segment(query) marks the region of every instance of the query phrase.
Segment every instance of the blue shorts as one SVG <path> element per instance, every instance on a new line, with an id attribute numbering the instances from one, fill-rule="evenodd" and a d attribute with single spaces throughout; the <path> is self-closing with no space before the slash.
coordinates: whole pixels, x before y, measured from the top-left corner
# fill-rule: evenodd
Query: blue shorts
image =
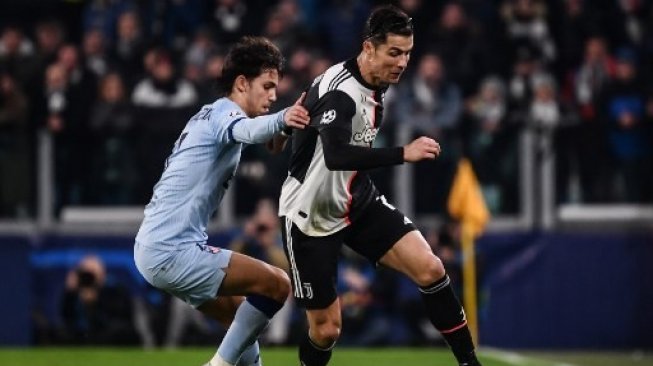
<path id="1" fill-rule="evenodd" d="M 145 279 L 153 286 L 169 293 L 181 299 L 196 308 L 205 302 L 216 298 L 218 290 L 225 276 L 224 269 L 228 267 L 232 251 L 201 244 L 193 244 L 180 247 L 169 248 L 161 246 L 146 245 L 136 242 L 134 248 L 134 258 L 136 266 Z"/>

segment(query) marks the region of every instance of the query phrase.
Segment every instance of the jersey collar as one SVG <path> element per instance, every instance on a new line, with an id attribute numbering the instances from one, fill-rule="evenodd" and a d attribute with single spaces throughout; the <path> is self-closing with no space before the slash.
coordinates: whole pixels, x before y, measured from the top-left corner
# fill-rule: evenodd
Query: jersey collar
<path id="1" fill-rule="evenodd" d="M 369 83 L 363 78 L 358 65 L 356 56 L 345 61 L 344 66 L 354 77 L 359 83 L 368 89 L 379 92 L 385 92 L 389 86 L 379 87 L 374 86 Z"/>

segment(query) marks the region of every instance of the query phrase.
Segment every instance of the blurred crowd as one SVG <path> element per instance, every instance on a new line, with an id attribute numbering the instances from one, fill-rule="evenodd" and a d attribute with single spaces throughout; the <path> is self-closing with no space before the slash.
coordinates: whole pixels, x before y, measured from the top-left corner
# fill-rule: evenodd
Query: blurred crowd
<path id="1" fill-rule="evenodd" d="M 291 103 L 327 66 L 358 54 L 364 20 L 372 8 L 388 1 L 358 0 L 172 0 L 150 1 L 132 0 L 44 1 L 15 1 L 0 18 L 0 217 L 26 218 L 34 215 L 37 172 L 38 131 L 45 130 L 53 137 L 56 210 L 68 205 L 145 205 L 179 131 L 198 107 L 217 98 L 212 88 L 229 45 L 245 34 L 265 35 L 281 48 L 287 59 L 287 68 L 278 89 L 277 110 Z M 430 179 L 415 179 L 416 211 L 441 213 L 457 161 L 463 156 L 470 157 L 491 210 L 496 213 L 518 212 L 520 135 L 528 130 L 552 149 L 536 148 L 536 157 L 553 152 L 556 157 L 556 202 L 614 202 L 647 203 L 653 202 L 653 6 L 646 0 L 469 0 L 447 1 L 403 0 L 393 1 L 414 18 L 415 47 L 407 76 L 386 95 L 386 119 L 378 145 L 401 144 L 418 133 L 437 137 L 445 152 L 436 164 L 417 164 L 415 174 Z M 261 197 L 276 197 L 285 175 L 285 156 L 268 156 L 262 148 L 247 148 L 237 182 L 237 213 L 250 214 Z M 380 188 L 390 187 L 391 174 L 385 171 L 377 176 Z"/>

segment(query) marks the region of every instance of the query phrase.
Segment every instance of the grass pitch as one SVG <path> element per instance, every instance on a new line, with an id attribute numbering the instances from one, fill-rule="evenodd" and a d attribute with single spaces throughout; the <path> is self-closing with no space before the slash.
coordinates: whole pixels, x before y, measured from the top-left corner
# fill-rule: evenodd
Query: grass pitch
<path id="1" fill-rule="evenodd" d="M 212 356 L 215 350 L 208 348 L 187 348 L 176 350 L 159 350 L 145 351 L 141 349 L 119 348 L 34 348 L 14 349 L 0 348 L 0 365 L 5 366 L 138 366 L 200 366 Z M 653 356 L 642 352 L 617 354 L 611 353 L 516 353 L 488 350 L 483 350 L 479 353 L 484 366 L 653 366 Z M 342 347 L 335 350 L 330 366 L 453 366 L 457 365 L 449 351 L 445 349 L 378 348 L 368 349 L 355 349 Z M 298 365 L 296 348 L 265 348 L 261 351 L 265 366 L 294 366 Z"/>

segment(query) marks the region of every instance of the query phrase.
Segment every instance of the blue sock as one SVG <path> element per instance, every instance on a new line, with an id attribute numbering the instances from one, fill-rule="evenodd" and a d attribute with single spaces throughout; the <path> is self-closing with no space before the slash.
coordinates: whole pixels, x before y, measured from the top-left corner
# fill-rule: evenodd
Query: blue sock
<path id="1" fill-rule="evenodd" d="M 249 303 L 260 311 L 267 315 L 270 319 L 283 307 L 284 303 L 281 303 L 267 297 L 259 295 L 248 295 L 246 301 Z"/>
<path id="2" fill-rule="evenodd" d="M 260 355 L 259 344 L 257 340 L 256 342 L 249 347 L 244 351 L 240 359 L 236 365 L 239 366 L 262 366 L 262 360 L 260 359 Z"/>
<path id="3" fill-rule="evenodd" d="M 254 343 L 262 332 L 267 326 L 272 316 L 280 307 L 278 302 L 271 299 L 260 296 L 255 296 L 250 302 L 250 297 L 239 306 L 237 310 L 233 321 L 216 353 L 225 361 L 235 365 L 246 349 Z"/>

